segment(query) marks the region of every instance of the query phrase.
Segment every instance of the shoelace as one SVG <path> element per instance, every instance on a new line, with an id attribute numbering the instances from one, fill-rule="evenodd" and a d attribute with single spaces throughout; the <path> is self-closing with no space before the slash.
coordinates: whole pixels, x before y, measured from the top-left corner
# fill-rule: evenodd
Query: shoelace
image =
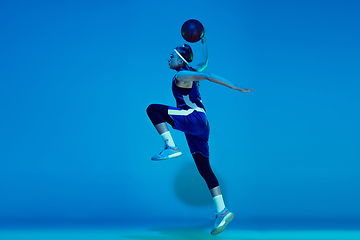
<path id="1" fill-rule="evenodd" d="M 160 152 L 159 155 L 161 155 L 165 150 L 169 148 L 165 143 L 165 147 L 163 148 L 159 148 Z"/>

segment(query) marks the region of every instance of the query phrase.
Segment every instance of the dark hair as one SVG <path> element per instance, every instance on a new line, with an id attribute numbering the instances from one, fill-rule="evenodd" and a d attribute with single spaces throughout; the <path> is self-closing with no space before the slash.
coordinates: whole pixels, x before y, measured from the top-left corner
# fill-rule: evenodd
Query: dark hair
<path id="1" fill-rule="evenodd" d="M 191 48 L 188 44 L 185 44 L 181 47 L 176 47 L 176 49 L 181 55 L 188 63 L 192 62 L 193 58 L 193 52 Z"/>
<path id="2" fill-rule="evenodd" d="M 185 44 L 181 47 L 176 47 L 176 49 L 187 62 L 189 63 L 193 61 L 193 52 L 191 48 L 188 44 Z M 196 71 L 195 69 L 189 66 L 184 62 L 184 67 L 188 70 L 192 71 Z M 196 81 L 196 83 L 198 87 L 200 86 L 199 81 Z"/>

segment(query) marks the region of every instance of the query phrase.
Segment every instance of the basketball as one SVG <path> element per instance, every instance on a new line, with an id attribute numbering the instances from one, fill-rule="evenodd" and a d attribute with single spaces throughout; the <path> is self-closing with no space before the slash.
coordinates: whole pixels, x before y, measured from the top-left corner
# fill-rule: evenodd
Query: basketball
<path id="1" fill-rule="evenodd" d="M 203 25 L 198 20 L 194 19 L 189 19 L 191 20 L 188 20 L 182 25 L 181 30 L 181 34 L 184 39 L 189 42 L 194 43 L 200 40 L 204 35 L 205 34 Z"/>

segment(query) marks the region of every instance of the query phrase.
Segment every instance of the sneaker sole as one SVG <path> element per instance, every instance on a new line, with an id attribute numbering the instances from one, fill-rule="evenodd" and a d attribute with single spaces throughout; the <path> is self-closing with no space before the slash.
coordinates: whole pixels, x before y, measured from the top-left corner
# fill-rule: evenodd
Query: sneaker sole
<path id="1" fill-rule="evenodd" d="M 229 213 L 228 216 L 225 217 L 216 229 L 211 232 L 212 235 L 216 235 L 222 232 L 226 227 L 233 219 L 234 218 L 234 214 L 233 213 Z"/>
<path id="2" fill-rule="evenodd" d="M 165 160 L 181 156 L 183 154 L 181 152 L 177 152 L 177 153 L 172 154 L 166 157 L 167 158 L 152 159 L 154 161 L 158 161 Z"/>

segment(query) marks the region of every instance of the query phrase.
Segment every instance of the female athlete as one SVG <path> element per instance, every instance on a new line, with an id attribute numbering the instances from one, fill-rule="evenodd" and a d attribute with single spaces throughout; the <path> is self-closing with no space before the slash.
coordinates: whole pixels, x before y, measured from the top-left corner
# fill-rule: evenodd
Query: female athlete
<path id="1" fill-rule="evenodd" d="M 205 108 L 201 100 L 199 89 L 199 81 L 207 80 L 230 88 L 242 92 L 252 92 L 252 89 L 244 89 L 236 86 L 224 78 L 208 73 L 201 72 L 206 68 L 208 61 L 208 56 L 206 39 L 202 37 L 203 58 L 202 62 L 194 66 L 189 66 L 193 59 L 193 53 L 191 47 L 185 43 L 184 46 L 176 47 L 171 54 L 168 61 L 170 69 L 176 70 L 176 73 L 172 81 L 172 90 L 178 107 L 174 107 L 157 104 L 151 104 L 147 109 L 147 113 L 154 126 L 165 142 L 165 150 L 152 157 L 152 160 L 156 161 L 174 158 L 182 155 L 178 146 L 176 146 L 167 126 L 167 123 L 171 125 L 173 129 L 179 130 L 185 133 L 186 139 L 197 168 L 199 172 L 206 182 L 214 201 L 217 211 L 215 224 L 211 232 L 212 236 L 218 234 L 224 230 L 227 225 L 235 215 L 226 208 L 224 202 L 220 189 L 218 181 L 211 168 L 209 162 L 209 148 L 208 144 L 209 134 L 209 123 L 206 116 Z"/>

